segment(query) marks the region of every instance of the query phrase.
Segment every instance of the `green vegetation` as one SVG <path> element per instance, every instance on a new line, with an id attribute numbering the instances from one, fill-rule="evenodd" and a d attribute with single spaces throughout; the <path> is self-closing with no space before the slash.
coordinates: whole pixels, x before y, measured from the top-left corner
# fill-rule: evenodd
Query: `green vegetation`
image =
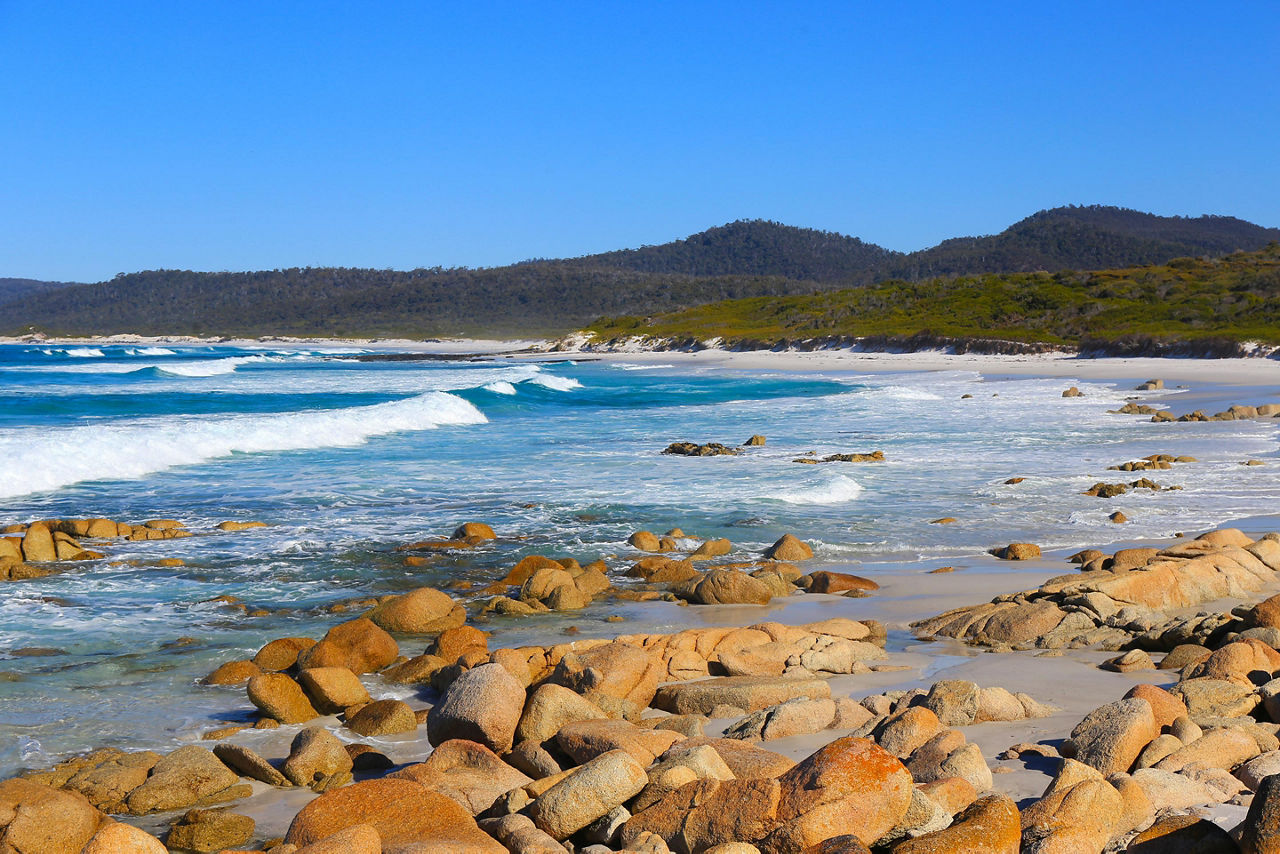
<path id="1" fill-rule="evenodd" d="M 543 336 L 562 334 L 608 316 L 666 313 L 727 299 L 798 297 L 894 279 L 902 283 L 877 287 L 862 297 L 858 312 L 881 317 L 884 329 L 922 322 L 912 304 L 926 299 L 937 283 L 908 284 L 941 276 L 1104 268 L 1165 262 L 1177 256 L 1219 256 L 1237 250 L 1257 250 L 1280 237 L 1280 232 L 1228 217 L 1161 217 L 1124 209 L 1093 206 L 1061 208 L 1037 213 L 997 235 L 950 240 L 932 248 L 904 255 L 847 236 L 758 220 L 733 223 L 666 244 L 564 260 L 534 260 L 499 268 L 387 270 L 343 268 L 297 268 L 250 272 L 143 271 L 84 286 L 0 279 L 0 334 L 19 334 L 33 329 L 54 335 L 139 334 L 383 336 L 427 337 L 448 335 Z M 1037 306 L 1019 303 L 1021 284 L 1010 283 L 1007 297 L 983 296 L 984 304 L 944 319 L 959 329 L 986 322 L 985 317 L 1038 336 Z M 765 331 L 776 335 L 789 328 L 845 328 L 850 320 L 837 314 L 805 318 L 779 315 Z"/>
<path id="2" fill-rule="evenodd" d="M 940 278 L 913 283 L 896 280 L 870 286 L 804 296 L 740 299 L 645 317 L 624 317 L 602 320 L 588 327 L 600 340 L 613 340 L 637 335 L 679 339 L 721 337 L 729 344 L 769 345 L 803 339 L 826 338 L 988 338 L 1071 346 L 1108 351 L 1146 351 L 1164 341 L 1257 341 L 1280 346 L 1280 244 L 1273 243 L 1261 251 L 1234 254 L 1215 260 L 1179 258 L 1164 264 L 1094 272 L 1027 273 Z"/>

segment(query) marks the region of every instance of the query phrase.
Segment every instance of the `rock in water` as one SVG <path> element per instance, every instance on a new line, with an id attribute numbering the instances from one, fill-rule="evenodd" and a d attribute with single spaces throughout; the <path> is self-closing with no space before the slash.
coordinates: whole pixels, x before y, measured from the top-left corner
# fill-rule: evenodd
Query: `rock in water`
<path id="1" fill-rule="evenodd" d="M 806 560 L 813 557 L 812 548 L 791 534 L 785 534 L 763 553 L 765 557 L 774 560 L 792 562 Z"/>

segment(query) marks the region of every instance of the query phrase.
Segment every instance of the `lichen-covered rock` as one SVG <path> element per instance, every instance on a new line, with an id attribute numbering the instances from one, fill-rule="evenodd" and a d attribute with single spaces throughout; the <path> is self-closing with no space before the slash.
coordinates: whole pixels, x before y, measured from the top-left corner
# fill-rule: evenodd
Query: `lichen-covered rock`
<path id="1" fill-rule="evenodd" d="M 342 666 L 358 674 L 379 671 L 394 662 L 399 652 L 398 643 L 384 630 L 365 617 L 338 624 L 329 630 L 321 641 L 300 652 L 297 657 L 297 666 L 301 669 L 329 666 Z"/>
<path id="2" fill-rule="evenodd" d="M 394 699 L 385 699 L 368 703 L 348 719 L 347 727 L 355 732 L 368 737 L 380 736 L 413 731 L 417 728 L 417 718 L 412 708 L 402 701 Z"/>
<path id="3" fill-rule="evenodd" d="M 1159 733 L 1151 706 L 1146 700 L 1134 698 L 1106 704 L 1090 713 L 1073 729 L 1070 737 L 1075 759 L 1096 769 L 1104 775 L 1128 771 L 1141 752 Z"/>
<path id="4" fill-rule="evenodd" d="M 901 843 L 893 849 L 894 854 L 957 854 L 962 851 L 986 854 L 1019 854 L 1021 841 L 1021 829 L 1017 806 L 1007 795 L 995 794 L 978 800 L 956 816 L 951 826 Z"/>
<path id="5" fill-rule="evenodd" d="M 292 742 L 290 752 L 281 769 L 284 776 L 295 785 L 311 787 L 319 792 L 349 781 L 353 765 L 351 757 L 340 741 L 324 727 L 309 727 L 299 732 Z"/>
<path id="6" fill-rule="evenodd" d="M 796 854 L 826 839 L 850 832 L 870 846 L 900 823 L 910 806 L 913 782 L 910 774 L 899 760 L 869 740 L 845 737 L 831 743 L 804 760 L 778 778 L 781 788 L 777 817 L 781 825 L 766 838 L 764 848 L 777 854 Z"/>

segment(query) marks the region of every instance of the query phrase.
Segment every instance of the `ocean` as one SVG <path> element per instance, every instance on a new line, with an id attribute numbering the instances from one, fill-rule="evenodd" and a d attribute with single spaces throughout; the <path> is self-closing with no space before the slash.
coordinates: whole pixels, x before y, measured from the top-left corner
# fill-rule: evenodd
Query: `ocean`
<path id="1" fill-rule="evenodd" d="M 1275 507 L 1280 485 L 1269 468 L 1239 465 L 1252 457 L 1276 463 L 1277 426 L 1265 421 L 1152 424 L 1147 417 L 1107 414 L 1135 396 L 1131 384 L 984 375 L 971 371 L 873 374 L 730 370 L 653 362 L 488 357 L 476 360 L 359 361 L 356 347 L 106 346 L 2 345 L 0 360 L 0 525 L 42 518 L 178 519 L 196 535 L 181 540 L 105 543 L 103 560 L 71 565 L 62 574 L 0 586 L 0 778 L 94 746 L 165 749 L 227 721 L 253 719 L 242 688 L 201 687 L 197 681 L 222 661 L 249 656 L 269 638 L 301 634 L 315 637 L 348 615 L 327 610 L 349 600 L 436 585 L 467 601 L 525 554 L 604 558 L 618 582 L 638 555 L 625 541 L 637 529 L 729 538 L 735 549 L 728 559 L 751 559 L 788 531 L 814 545 L 818 560 L 873 577 L 887 566 L 955 564 L 1012 541 L 1064 549 L 1203 530 Z M 396 546 L 449 532 L 464 521 L 488 522 L 500 541 L 410 568 Z M 659 453 L 672 441 L 741 443 L 754 433 L 767 436 L 767 445 L 733 456 L 688 458 Z M 1144 476 L 1181 491 L 1136 491 L 1109 501 L 1080 494 L 1097 481 L 1132 481 Z M 1195 456 L 1198 461 L 1155 472 L 1114 472 L 1106 467 L 1155 453 Z M 562 616 L 497 617 L 484 625 L 500 637 L 557 625 Z M 883 450 L 885 462 L 798 464 L 797 458 Z M 577 625 L 602 632 L 617 603 L 602 601 L 573 616 Z M 224 520 L 263 520 L 269 527 L 234 534 L 214 530 Z M 1177 407 L 1178 388 L 1141 394 Z M 1131 518 L 1121 531 L 1107 516 L 1118 508 Z M 425 640 L 401 644 L 413 655 Z M 1060 396 L 1072 384 L 1083 397 Z"/>

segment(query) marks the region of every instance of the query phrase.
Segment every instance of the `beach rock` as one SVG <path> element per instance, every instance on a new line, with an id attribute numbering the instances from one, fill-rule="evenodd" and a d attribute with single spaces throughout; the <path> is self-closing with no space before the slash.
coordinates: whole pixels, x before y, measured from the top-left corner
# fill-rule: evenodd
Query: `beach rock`
<path id="1" fill-rule="evenodd" d="M 515 733 L 515 741 L 520 742 L 527 740 L 541 742 L 551 738 L 566 724 L 584 720 L 604 719 L 609 716 L 597 706 L 574 691 L 561 685 L 545 683 L 530 693 Z"/>
<path id="2" fill-rule="evenodd" d="M 1135 836 L 1125 850 L 1129 854 L 1239 854 L 1240 849 L 1229 834 L 1213 822 L 1195 815 L 1168 815 L 1157 820 L 1148 828 Z"/>
<path id="3" fill-rule="evenodd" d="M 1084 395 L 1079 388 L 1075 386 L 1071 386 L 1062 392 L 1061 397 L 1066 398 L 1080 397 Z"/>
<path id="4" fill-rule="evenodd" d="M 674 560 L 669 558 L 655 557 L 641 559 L 628 570 L 627 575 L 640 578 L 653 583 L 676 583 L 689 580 L 697 576 L 697 572 L 692 563 L 686 560 Z"/>
<path id="5" fill-rule="evenodd" d="M 725 733 L 726 738 L 770 740 L 796 735 L 816 733 L 833 725 L 836 713 L 836 703 L 829 699 L 796 698 L 774 706 L 755 712 L 728 728 Z"/>
<path id="6" fill-rule="evenodd" d="M 1104 775 L 1128 771 L 1144 747 L 1159 734 L 1151 706 L 1146 700 L 1134 698 L 1107 704 L 1091 712 L 1072 730 L 1070 738 L 1075 759 L 1096 769 Z"/>
<path id="7" fill-rule="evenodd" d="M 505 762 L 483 745 L 459 739 L 444 742 L 435 749 L 425 762 L 408 766 L 391 774 L 392 778 L 408 779 L 449 797 L 463 806 L 473 815 L 478 815 L 491 807 L 504 794 L 532 782 L 531 778 Z"/>
<path id="8" fill-rule="evenodd" d="M 1178 772 L 1194 764 L 1203 768 L 1218 768 L 1229 770 L 1259 755 L 1260 751 L 1256 740 L 1246 732 L 1231 727 L 1207 731 L 1202 737 L 1183 747 L 1156 763 L 1156 769 Z"/>
<path id="9" fill-rule="evenodd" d="M 1180 739 L 1171 734 L 1164 734 L 1157 737 L 1144 748 L 1135 761 L 1135 768 L 1146 768 L 1153 767 L 1159 762 L 1168 756 L 1182 749 L 1185 745 Z"/>
<path id="10" fill-rule="evenodd" d="M 828 744 L 779 777 L 780 795 L 777 816 L 780 826 L 764 840 L 763 850 L 785 854 L 798 853 L 831 837 L 851 833 L 865 844 L 871 845 L 900 823 L 910 806 L 913 782 L 910 774 L 899 760 L 869 740 L 845 737 Z"/>
<path id="11" fill-rule="evenodd" d="M 1001 559 L 1015 561 L 1037 559 L 1041 557 L 1041 551 L 1038 545 L 1027 543 L 1012 543 L 1001 549 L 993 550 L 993 554 Z"/>
<path id="12" fill-rule="evenodd" d="M 267 849 L 273 854 L 277 852 L 297 854 L 382 854 L 381 839 L 377 831 L 371 824 L 357 824 L 338 832 L 320 841 L 295 850 L 295 846 L 283 845 Z"/>
<path id="13" fill-rule="evenodd" d="M 892 714 L 875 729 L 875 738 L 880 747 L 897 757 L 905 759 L 918 748 L 930 740 L 944 728 L 935 713 L 922 706 L 914 706 L 903 709 Z"/>
<path id="14" fill-rule="evenodd" d="M 213 748 L 213 754 L 233 771 L 241 776 L 256 780 L 274 786 L 288 786 L 291 782 L 265 759 L 249 747 L 231 743 L 220 743 Z"/>
<path id="15" fill-rule="evenodd" d="M 368 692 L 355 674 L 345 667 L 318 667 L 304 670 L 299 673 L 298 682 L 316 710 L 323 714 L 333 714 L 355 705 L 371 702 L 371 698 Z"/>
<path id="16" fill-rule="evenodd" d="M 463 625 L 442 631 L 428 646 L 425 653 L 434 655 L 452 664 L 466 653 L 477 650 L 488 654 L 487 634 L 472 626 Z"/>
<path id="17" fill-rule="evenodd" d="M 78 854 L 97 832 L 103 817 L 80 793 L 63 791 L 21 778 L 0 781 L 0 851 L 15 854 Z"/>
<path id="18" fill-rule="evenodd" d="M 285 842 L 300 846 L 313 844 L 360 824 L 370 825 L 379 836 L 383 850 L 462 852 L 469 854 L 507 854 L 506 848 L 479 829 L 469 812 L 452 799 L 405 779 L 384 778 L 360 782 L 329 791 L 311 802 L 296 815 L 287 832 Z"/>
<path id="19" fill-rule="evenodd" d="M 612 642 L 577 653 L 566 654 L 555 667 L 548 681 L 579 693 L 596 692 L 627 701 L 642 708 L 650 704 L 654 697 L 660 679 L 665 678 L 667 669 L 659 657 L 651 653 L 625 643 Z"/>
<path id="20" fill-rule="evenodd" d="M 955 816 L 977 800 L 978 794 L 972 785 L 966 781 L 959 778 L 944 778 L 939 780 L 918 783 L 917 788 L 945 809 L 950 814 Z"/>
<path id="21" fill-rule="evenodd" d="M 694 682 L 665 685 L 658 689 L 651 704 L 655 708 L 675 714 L 708 714 L 717 706 L 733 706 L 749 713 L 797 697 L 820 699 L 830 698 L 830 685 L 821 679 L 745 676 L 734 676 Z"/>
<path id="22" fill-rule="evenodd" d="M 161 758 L 159 754 L 149 751 L 123 754 L 102 762 L 92 761 L 72 776 L 61 787 L 84 795 L 93 806 L 105 812 L 125 812 L 124 801 L 128 794 L 146 781 L 150 771 Z"/>
<path id="23" fill-rule="evenodd" d="M 1261 701 L 1260 695 L 1253 688 L 1233 681 L 1208 678 L 1195 678 L 1181 681 L 1169 690 L 1185 703 L 1190 717 L 1195 720 L 1211 717 L 1237 717 L 1249 714 Z"/>
<path id="24" fill-rule="evenodd" d="M 265 715 L 282 723 L 288 724 L 305 722 L 320 716 L 298 683 L 284 673 L 265 673 L 253 677 L 248 681 L 247 690 L 248 699 Z"/>
<path id="25" fill-rule="evenodd" d="M 1280 776 L 1272 776 L 1264 779 L 1260 784 L 1250 805 L 1247 816 L 1240 826 L 1238 840 L 1241 852 L 1245 854 L 1275 854 L 1280 851 Z"/>
<path id="26" fill-rule="evenodd" d="M 562 752 L 578 763 L 586 762 L 603 753 L 615 750 L 623 750 L 632 756 L 645 768 L 684 737 L 678 733 L 668 730 L 642 728 L 623 720 L 606 719 L 581 721 L 567 724 L 561 728 L 555 737 L 555 743 Z"/>
<path id="27" fill-rule="evenodd" d="M 651 806 L 633 816 L 623 828 L 620 840 L 629 849 L 648 833 L 661 837 L 676 854 L 701 854 L 727 843 L 762 839 L 776 827 L 781 788 L 779 781 L 771 779 L 737 780 L 704 779 L 691 782 L 667 794 Z"/>
<path id="28" fill-rule="evenodd" d="M 284 777 L 294 785 L 310 787 L 317 791 L 324 791 L 342 785 L 349 780 L 353 769 L 353 760 L 341 741 L 324 727 L 308 727 L 299 732 L 292 741 L 289 755 L 281 769 Z"/>
<path id="29" fill-rule="evenodd" d="M 301 652 L 297 657 L 297 666 L 301 669 L 329 666 L 342 666 L 357 674 L 379 671 L 393 663 L 399 653 L 398 645 L 389 634 L 369 619 L 360 618 L 338 624 L 329 630 L 321 641 Z"/>
<path id="30" fill-rule="evenodd" d="M 973 722 L 1005 722 L 1021 720 L 1029 716 L 1025 707 L 1016 695 L 1006 689 L 996 686 L 992 686 L 978 689 L 978 702 Z"/>
<path id="31" fill-rule="evenodd" d="M 790 534 L 785 534 L 763 553 L 766 558 L 779 561 L 794 562 L 806 560 L 813 557 L 813 552 L 811 547 L 797 538 Z"/>
<path id="32" fill-rule="evenodd" d="M 408 593 L 388 598 L 367 613 L 366 617 L 384 630 L 401 633 L 424 634 L 436 633 L 463 625 L 466 620 L 466 609 L 443 592 L 432 588 L 421 588 Z"/>
<path id="33" fill-rule="evenodd" d="M 880 585 L 872 580 L 855 575 L 824 570 L 811 573 L 812 583 L 808 592 L 822 594 L 830 594 L 843 593 L 849 591 L 874 591 L 879 589 Z"/>
<path id="34" fill-rule="evenodd" d="M 727 539 L 720 538 L 708 540 L 702 543 L 688 558 L 691 561 L 704 560 L 728 554 L 732 551 L 732 543 Z"/>
<path id="35" fill-rule="evenodd" d="M 1149 654 L 1145 651 L 1140 649 L 1134 649 L 1126 652 L 1121 655 L 1108 660 L 1101 665 L 1102 669 L 1123 673 L 1155 669 L 1155 665 Z"/>
<path id="36" fill-rule="evenodd" d="M 187 812 L 172 827 L 166 841 L 167 847 L 183 849 L 209 854 L 246 843 L 250 840 L 256 827 L 255 821 L 251 817 L 214 809 L 195 809 Z"/>
<path id="37" fill-rule="evenodd" d="M 262 670 L 251 661 L 243 660 L 236 660 L 222 664 L 202 680 L 203 685 L 234 685 L 244 683 L 254 676 L 261 674 Z"/>
<path id="38" fill-rule="evenodd" d="M 676 442 L 671 444 L 660 453 L 668 455 L 701 456 L 737 455 L 742 452 L 736 448 L 728 447 L 720 443 L 712 442 L 700 445 L 692 442 Z"/>
<path id="39" fill-rule="evenodd" d="M 100 827 L 89 842 L 85 845 L 80 854 L 167 854 L 167 848 L 157 838 L 142 830 L 123 823 L 107 820 Z"/>
<path id="40" fill-rule="evenodd" d="M 499 753 L 509 751 L 523 710 L 525 698 L 524 686 L 517 681 L 499 663 L 478 666 L 459 676 L 444 692 L 428 718 L 428 739 L 433 746 L 457 738 L 478 742 Z"/>
<path id="41" fill-rule="evenodd" d="M 629 545 L 641 551 L 650 552 L 658 552 L 662 550 L 659 539 L 656 535 L 649 531 L 638 531 L 630 536 L 627 541 Z"/>
<path id="42" fill-rule="evenodd" d="M 1182 810 L 1197 806 L 1218 803 L 1222 800 L 1214 790 L 1202 783 L 1180 774 L 1153 768 L 1135 770 L 1131 777 L 1144 791 L 1157 813 L 1166 810 Z"/>
<path id="43" fill-rule="evenodd" d="M 1016 854 L 1020 851 L 1021 829 L 1017 806 L 1007 795 L 995 794 L 978 800 L 956 816 L 950 827 L 936 831 L 902 842 L 893 849 L 894 854 L 951 854 L 961 852 L 988 854 Z"/>
<path id="44" fill-rule="evenodd" d="M 478 522 L 467 522 L 458 526 L 451 534 L 451 539 L 474 540 L 484 541 L 493 540 L 497 537 L 492 527 L 487 524 Z"/>
<path id="45" fill-rule="evenodd" d="M 1233 774 L 1252 791 L 1257 791 L 1263 779 L 1280 772 L 1280 750 L 1265 752 L 1234 769 Z"/>
<path id="46" fill-rule="evenodd" d="M 1208 657 L 1212 651 L 1200 644 L 1178 644 L 1165 655 L 1156 668 L 1162 670 L 1180 670 L 1189 665 Z"/>
<path id="47" fill-rule="evenodd" d="M 946 727 L 963 726 L 974 723 L 978 716 L 980 692 L 979 686 L 975 683 L 961 680 L 940 680 L 931 687 L 922 704 L 927 709 L 933 713 L 941 725 Z"/>
<path id="48" fill-rule="evenodd" d="M 644 790 L 630 802 L 632 812 L 640 812 L 687 783 L 702 779 L 729 780 L 736 778 L 732 771 L 712 746 L 702 745 L 676 755 L 659 760 L 647 769 L 648 782 Z"/>
<path id="49" fill-rule="evenodd" d="M 23 559 L 28 562 L 49 562 L 58 560 L 57 548 L 51 530 L 45 522 L 34 522 L 26 530 L 21 542 Z"/>
<path id="50" fill-rule="evenodd" d="M 282 671 L 294 666 L 300 653 L 314 645 L 315 641 L 311 638 L 299 637 L 277 639 L 270 641 L 259 650 L 252 659 L 253 663 L 264 671 Z"/>
<path id="51" fill-rule="evenodd" d="M 179 748 L 161 759 L 155 764 L 147 781 L 130 793 L 126 800 L 128 811 L 136 815 L 186 808 L 205 798 L 237 784 L 240 778 L 210 751 L 194 745 Z"/>
<path id="52" fill-rule="evenodd" d="M 1085 776 L 1082 769 L 1073 769 L 1068 765 L 1066 775 L 1060 772 L 1040 799 L 1023 810 L 1021 816 L 1023 842 L 1029 851 L 1101 851 L 1120 828 L 1123 819 L 1124 803 L 1118 791 L 1099 775 L 1091 771 Z"/>
<path id="53" fill-rule="evenodd" d="M 417 728 L 417 719 L 412 708 L 402 701 L 394 699 L 385 699 L 368 703 L 347 720 L 347 727 L 353 731 L 367 737 L 373 737 L 413 731 Z"/>
<path id="54" fill-rule="evenodd" d="M 1161 730 L 1172 725 L 1178 719 L 1187 716 L 1187 709 L 1181 698 L 1158 686 L 1147 684 L 1141 684 L 1133 687 L 1125 694 L 1123 699 L 1141 699 L 1147 701 L 1151 708 L 1156 727 Z"/>
<path id="55" fill-rule="evenodd" d="M 677 594 L 695 603 L 708 605 L 723 604 L 768 604 L 774 595 L 768 585 L 759 579 L 738 570 L 713 569 L 696 581 L 686 594 L 678 589 Z"/>
<path id="56" fill-rule="evenodd" d="M 557 840 L 562 840 L 621 805 L 642 790 L 648 779 L 644 769 L 627 751 L 616 750 L 603 753 L 584 764 L 538 796 L 528 808 L 528 814 L 536 826 Z"/>
<path id="57" fill-rule="evenodd" d="M 673 744 L 660 758 L 664 762 L 680 759 L 704 747 L 711 747 L 717 753 L 736 779 L 757 779 L 774 778 L 793 767 L 796 763 L 781 754 L 736 740 L 704 737 L 691 737 Z"/>
<path id="58" fill-rule="evenodd" d="M 1264 684 L 1270 681 L 1275 670 L 1280 669 L 1280 653 L 1261 642 L 1253 639 L 1245 639 L 1224 645 L 1213 652 L 1206 658 L 1186 668 L 1183 675 L 1184 679 L 1205 678 L 1227 680 L 1250 686 Z"/>

